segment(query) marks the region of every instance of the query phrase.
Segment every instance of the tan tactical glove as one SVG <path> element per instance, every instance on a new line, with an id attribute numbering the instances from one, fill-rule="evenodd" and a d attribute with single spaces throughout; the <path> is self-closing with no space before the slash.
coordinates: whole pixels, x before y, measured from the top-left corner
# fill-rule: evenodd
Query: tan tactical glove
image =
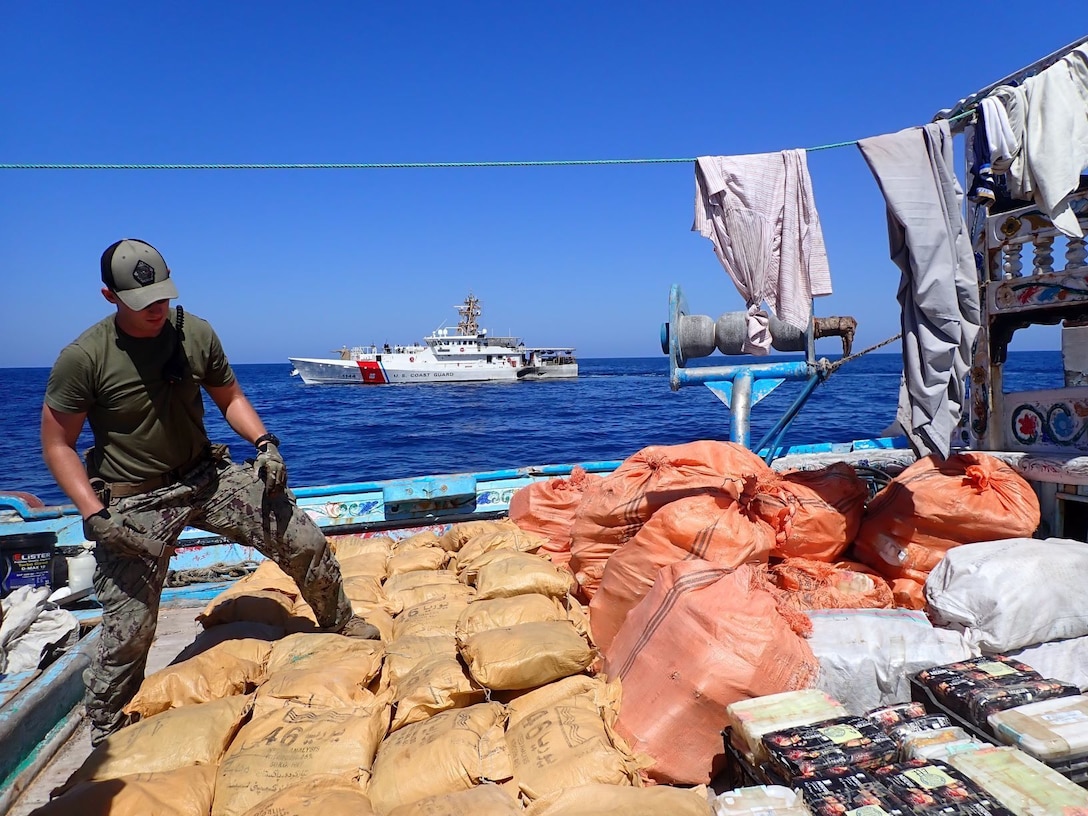
<path id="1" fill-rule="evenodd" d="M 273 495 L 281 492 L 285 489 L 287 482 L 287 469 L 284 461 L 276 445 L 269 441 L 262 444 L 254 463 L 255 473 L 264 481 L 267 493 Z"/>
<path id="2" fill-rule="evenodd" d="M 146 535 L 144 531 L 136 529 L 129 520 L 122 518 L 120 522 L 108 510 L 104 509 L 84 519 L 83 528 L 85 538 L 102 545 L 118 554 L 145 559 L 150 558 L 160 558 L 168 549 L 163 543 Z"/>

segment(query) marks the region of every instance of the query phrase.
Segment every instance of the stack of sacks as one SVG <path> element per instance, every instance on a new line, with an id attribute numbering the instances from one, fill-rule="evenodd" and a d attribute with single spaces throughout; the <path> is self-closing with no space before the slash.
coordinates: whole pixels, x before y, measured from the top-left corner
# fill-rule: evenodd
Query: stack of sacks
<path id="1" fill-rule="evenodd" d="M 656 510 L 631 538 L 607 555 L 599 587 L 593 592 L 590 607 L 594 637 L 606 655 L 629 610 L 647 594 L 660 568 L 695 557 L 729 568 L 784 559 L 789 566 L 771 574 L 783 591 L 783 603 L 798 609 L 836 607 L 891 606 L 891 592 L 884 580 L 863 566 L 844 563 L 822 566 L 835 560 L 851 542 L 858 527 L 867 490 L 850 466 L 840 463 L 818 470 L 779 474 L 765 468 L 762 472 L 738 455 L 739 479 L 746 484 L 741 494 L 705 490 L 696 495 L 675 498 Z M 799 579 L 791 583 L 790 572 Z"/>
<path id="2" fill-rule="evenodd" d="M 244 724 L 218 764 L 212 813 L 216 816 L 250 816 L 255 813 L 286 813 L 312 799 L 318 789 L 315 777 L 323 777 L 320 796 L 328 814 L 372 813 L 366 789 L 379 743 L 389 730 L 390 700 L 378 683 L 385 652 L 381 641 L 357 640 L 330 633 L 297 633 L 271 643 L 265 668 L 265 679 L 256 689 L 251 720 Z"/>
<path id="3" fill-rule="evenodd" d="M 381 620 L 382 641 L 364 641 L 322 632 L 284 633 L 268 619 L 300 629 L 297 586 L 271 563 L 262 564 L 259 577 L 228 590 L 204 611 L 206 620 L 221 619 L 177 663 L 148 678 L 128 710 L 142 719 L 112 736 L 67 783 L 48 813 L 105 812 L 127 816 L 151 812 L 172 816 L 288 816 L 318 811 L 330 816 L 458 816 L 479 813 L 608 813 L 709 816 L 706 791 L 646 788 L 642 774 L 650 759 L 633 751 L 616 731 L 621 687 L 594 675 L 600 657 L 588 637 L 586 612 L 571 595 L 573 576 L 537 554 L 545 540 L 503 521 L 456 524 L 443 534 L 425 533 L 401 540 L 348 536 L 332 539 L 354 606 Z M 264 623 L 232 620 L 239 614 L 256 609 Z M 260 632 L 261 637 L 228 637 L 228 629 L 242 635 Z M 243 600 L 249 592 L 262 604 Z"/>
<path id="4" fill-rule="evenodd" d="M 547 538 L 549 542 L 540 548 L 557 566 L 565 567 L 569 564 L 571 553 L 571 529 L 575 514 L 584 494 L 589 487 L 600 480 L 602 476 L 587 473 L 581 466 L 574 466 L 568 478 L 555 478 L 533 483 L 515 492 L 509 503 L 509 519 L 522 529 Z"/>
<path id="5" fill-rule="evenodd" d="M 635 536 L 656 511 L 673 501 L 702 493 L 723 494 L 736 500 L 749 480 L 770 473 L 769 468 L 757 455 L 735 443 L 712 441 L 698 441 L 676 446 L 650 446 L 629 457 L 615 471 L 587 488 L 576 512 L 571 532 L 571 568 L 585 597 L 592 600 L 603 578 L 606 563 L 612 554 Z"/>
<path id="6" fill-rule="evenodd" d="M 383 584 L 388 574 L 388 565 L 393 553 L 394 541 L 387 537 L 335 536 L 329 538 L 330 547 L 339 562 L 345 593 L 351 604 L 353 613 L 363 618 L 378 628 L 383 640 L 388 640 L 391 632 L 392 614 L 395 608 L 384 592 Z"/>
<path id="7" fill-rule="evenodd" d="M 932 666 L 957 662 L 978 654 L 960 632 L 934 627 L 923 612 L 900 609 L 832 609 L 807 612 L 812 624 L 812 632 L 806 641 L 820 664 L 815 686 L 843 703 L 849 713 L 859 714 L 881 705 L 887 705 L 911 698 L 910 680 L 917 672 Z"/>
<path id="8" fill-rule="evenodd" d="M 625 701 L 616 727 L 636 751 L 647 753 L 654 761 L 649 773 L 656 781 L 679 784 L 707 784 L 723 767 L 721 732 L 727 724 L 726 707 L 739 700 L 811 687 L 820 668 L 809 646 L 777 608 L 774 596 L 765 590 L 759 570 L 747 565 L 731 570 L 700 560 L 678 562 L 661 570 L 650 592 L 630 611 L 613 643 L 604 668 L 608 677 L 622 681 Z"/>
<path id="9" fill-rule="evenodd" d="M 148 677 L 124 711 L 137 721 L 106 739 L 60 790 L 54 804 L 62 812 L 159 813 L 240 816 L 317 773 L 336 776 L 326 787 L 353 805 L 352 813 L 371 813 L 364 789 L 377 746 L 389 726 L 389 702 L 376 694 L 384 650 L 381 643 L 306 631 L 283 637 L 284 630 L 316 628 L 313 616 L 292 579 L 270 560 L 265 563 L 215 598 L 198 617 L 208 628 L 173 664 Z M 288 813 L 287 805 L 275 804 L 278 813 Z"/>
<path id="10" fill-rule="evenodd" d="M 1002 653 L 1025 662 L 1045 675 L 1088 689 L 1088 592 L 1088 543 L 1071 540 L 1014 538 L 968 544 L 951 551 L 933 570 L 924 586 L 928 612 L 936 623 L 962 632 L 969 643 L 984 654 Z"/>
<path id="11" fill-rule="evenodd" d="M 440 536 L 438 547 L 450 555 L 447 560 L 389 577 L 384 586 L 389 601 L 398 607 L 379 685 L 393 703 L 390 732 L 378 749 L 368 793 L 377 813 L 398 815 L 520 812 L 526 804 L 561 790 L 589 784 L 635 785 L 641 763 L 612 731 L 620 692 L 588 674 L 599 655 L 586 636 L 585 613 L 571 595 L 573 576 L 539 554 L 548 540 L 505 521 L 459 523 Z"/>
<path id="12" fill-rule="evenodd" d="M 957 453 L 943 460 L 934 455 L 919 460 L 901 472 L 869 502 L 853 548 L 853 557 L 872 567 L 891 581 L 897 606 L 923 610 L 925 602 L 922 588 L 931 570 L 954 548 L 967 543 L 991 540 L 998 537 L 1031 537 L 1040 522 L 1039 502 L 1031 486 L 1010 466 L 983 452 Z"/>
<path id="13" fill-rule="evenodd" d="M 218 764 L 252 710 L 253 695 L 233 695 L 217 700 L 171 708 L 123 728 L 102 741 L 62 786 L 53 791 L 54 800 L 39 810 L 38 814 L 109 813 L 115 816 L 137 816 L 148 813 L 160 813 L 166 816 L 206 816 L 211 812 Z"/>

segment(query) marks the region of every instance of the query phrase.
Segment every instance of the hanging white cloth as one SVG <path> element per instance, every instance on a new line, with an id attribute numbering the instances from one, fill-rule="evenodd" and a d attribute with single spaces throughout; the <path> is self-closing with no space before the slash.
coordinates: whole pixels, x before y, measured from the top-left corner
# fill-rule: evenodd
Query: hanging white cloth
<path id="1" fill-rule="evenodd" d="M 746 338 L 741 350 L 746 353 L 766 355 L 772 347 L 768 316 L 761 308 L 765 301 L 780 320 L 803 330 L 808 328 L 812 313 L 812 297 L 832 294 L 828 261 L 804 150 L 792 150 L 776 153 L 729 157 L 699 157 L 696 162 L 696 189 L 694 230 L 711 240 L 716 255 L 744 299 L 747 307 Z"/>
<path id="2" fill-rule="evenodd" d="M 1083 233 L 1069 205 L 1069 197 L 1078 188 L 1081 173 L 1088 167 L 1088 45 L 1082 45 L 1042 72 L 1026 79 L 1019 87 L 1001 86 L 981 102 L 994 171 L 1006 173 L 1010 193 L 1018 198 L 1033 200 L 1051 219 L 1056 227 L 1067 236 L 1080 237 Z"/>
<path id="3" fill-rule="evenodd" d="M 936 451 L 947 457 L 964 400 L 964 384 L 970 368 L 972 346 L 980 325 L 979 291 L 972 251 L 962 212 L 963 193 L 953 169 L 952 139 L 947 121 L 943 120 L 925 126 L 861 140 L 858 144 L 886 199 L 891 258 L 902 271 L 898 295 L 902 310 L 904 385 L 900 393 L 899 421 L 920 457 Z"/>
<path id="4" fill-rule="evenodd" d="M 1025 126 L 1025 160 L 1030 170 L 1035 202 L 1051 217 L 1055 226 L 1066 235 L 1078 237 L 1083 235 L 1076 214 L 1070 209 L 1069 196 L 1077 190 L 1081 173 L 1088 164 L 1088 45 L 1083 45 L 1073 51 L 1052 66 L 1024 82 L 1028 105 Z"/>

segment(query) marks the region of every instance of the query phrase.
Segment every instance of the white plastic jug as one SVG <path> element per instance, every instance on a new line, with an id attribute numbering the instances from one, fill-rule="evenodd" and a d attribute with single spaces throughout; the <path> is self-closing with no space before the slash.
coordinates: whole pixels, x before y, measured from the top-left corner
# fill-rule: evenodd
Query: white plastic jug
<path id="1" fill-rule="evenodd" d="M 67 558 L 68 576 L 68 585 L 72 593 L 91 588 L 96 563 L 96 559 L 92 551 L 84 550 L 80 555 Z"/>

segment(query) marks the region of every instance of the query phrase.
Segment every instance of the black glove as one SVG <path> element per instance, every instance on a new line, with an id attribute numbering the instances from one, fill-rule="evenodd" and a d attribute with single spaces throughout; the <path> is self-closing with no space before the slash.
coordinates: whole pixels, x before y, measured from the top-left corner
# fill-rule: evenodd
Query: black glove
<path id="1" fill-rule="evenodd" d="M 108 510 L 104 509 L 84 519 L 83 526 L 84 537 L 123 555 L 145 559 L 149 557 L 160 558 L 167 550 L 164 544 L 135 529 L 127 519 L 122 519 L 121 524 Z"/>
<path id="2" fill-rule="evenodd" d="M 283 491 L 287 483 L 287 471 L 285 463 L 276 445 L 271 442 L 266 442 L 258 450 L 258 455 L 254 463 L 255 473 L 264 481 L 268 494 L 273 495 Z"/>

